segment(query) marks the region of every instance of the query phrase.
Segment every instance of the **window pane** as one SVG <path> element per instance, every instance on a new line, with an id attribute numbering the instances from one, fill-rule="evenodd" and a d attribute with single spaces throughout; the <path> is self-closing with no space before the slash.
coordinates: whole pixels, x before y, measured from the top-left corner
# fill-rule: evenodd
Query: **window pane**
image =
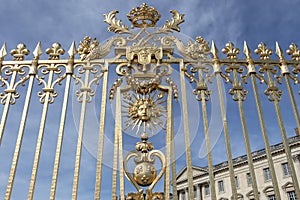
<path id="1" fill-rule="evenodd" d="M 239 183 L 238 178 L 239 177 L 235 176 L 235 180 L 236 188 L 239 188 Z"/>
<path id="2" fill-rule="evenodd" d="M 252 184 L 252 178 L 250 174 L 251 173 L 247 173 L 247 180 L 248 186 L 251 186 Z"/>
<path id="3" fill-rule="evenodd" d="M 197 198 L 198 196 L 197 187 L 194 187 L 194 198 Z"/>
<path id="4" fill-rule="evenodd" d="M 218 182 L 219 192 L 224 192 L 224 185 L 223 181 L 220 181 Z"/>
<path id="5" fill-rule="evenodd" d="M 209 195 L 210 194 L 210 190 L 209 185 L 205 185 L 205 195 Z"/>
<path id="6" fill-rule="evenodd" d="M 289 170 L 288 163 L 283 163 L 282 166 L 284 176 L 289 176 L 290 174 Z"/>
<path id="7" fill-rule="evenodd" d="M 296 200 L 296 196 L 294 191 L 290 191 L 292 192 L 288 192 L 288 196 L 289 200 Z"/>
<path id="8" fill-rule="evenodd" d="M 268 200 L 276 200 L 275 195 L 270 195 L 269 197 L 268 195 Z"/>
<path id="9" fill-rule="evenodd" d="M 269 168 L 265 168 L 264 171 L 264 175 L 265 181 L 267 181 L 271 180 L 271 176 Z"/>

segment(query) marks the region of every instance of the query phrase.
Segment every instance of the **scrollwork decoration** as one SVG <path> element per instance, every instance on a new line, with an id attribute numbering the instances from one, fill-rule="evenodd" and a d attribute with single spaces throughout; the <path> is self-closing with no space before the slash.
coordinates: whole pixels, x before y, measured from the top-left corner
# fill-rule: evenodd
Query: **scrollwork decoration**
<path id="1" fill-rule="evenodd" d="M 80 84 L 81 85 L 80 89 L 76 91 L 76 94 L 78 102 L 82 103 L 83 101 L 83 97 L 85 92 L 87 96 L 86 102 L 87 101 L 88 103 L 92 101 L 92 99 L 95 94 L 95 90 L 91 88 L 96 84 L 96 86 L 99 82 L 99 81 L 103 76 L 106 71 L 107 73 L 107 69 L 104 68 L 103 64 L 99 63 L 95 64 L 85 63 L 87 64 L 76 66 L 79 74 L 80 75 L 75 76 L 74 74 L 73 77 L 76 81 L 75 85 L 76 84 Z M 89 76 L 89 73 L 93 74 L 92 75 L 92 79 L 87 82 L 84 82 L 82 79 L 81 75 Z"/>
<path id="2" fill-rule="evenodd" d="M 111 26 L 108 27 L 108 31 L 111 31 L 119 34 L 123 34 L 125 33 L 129 34 L 133 34 L 129 29 L 127 26 L 123 25 L 121 20 L 117 20 L 116 18 L 116 14 L 120 12 L 116 10 L 114 10 L 107 14 L 104 14 L 105 20 L 103 21 Z"/>
<path id="3" fill-rule="evenodd" d="M 162 27 L 162 29 L 169 30 L 174 30 L 178 32 L 180 32 L 180 27 L 178 26 L 186 20 L 182 19 L 184 18 L 184 14 L 180 14 L 179 12 L 175 10 L 171 10 L 170 13 L 172 13 L 173 16 L 171 20 L 167 20 L 166 24 Z"/>

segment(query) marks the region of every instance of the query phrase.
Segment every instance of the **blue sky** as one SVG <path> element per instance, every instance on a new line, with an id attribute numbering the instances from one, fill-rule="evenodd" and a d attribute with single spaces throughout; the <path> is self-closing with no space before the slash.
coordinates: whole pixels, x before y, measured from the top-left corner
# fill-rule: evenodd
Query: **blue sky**
<path id="1" fill-rule="evenodd" d="M 211 1 L 207 0 L 173 1 L 154 1 L 144 1 L 157 9 L 162 15 L 158 26 L 163 25 L 165 21 L 171 18 L 169 10 L 173 9 L 185 14 L 185 22 L 180 25 L 181 33 L 192 38 L 201 35 L 208 41 L 214 40 L 222 57 L 221 50 L 229 40 L 233 42 L 242 52 L 244 39 L 246 40 L 252 52 L 262 40 L 273 50 L 272 58 L 277 58 L 275 54 L 275 42 L 277 41 L 285 51 L 292 42 L 300 45 L 299 29 L 300 23 L 298 15 L 300 2 L 296 0 L 284 1 L 275 0 L 255 1 L 231 1 L 227 0 Z M 30 51 L 33 51 L 38 41 L 41 41 L 43 50 L 50 47 L 54 42 L 60 42 L 63 48 L 67 51 L 73 40 L 78 44 L 86 35 L 97 38 L 101 42 L 112 36 L 112 32 L 107 32 L 107 25 L 103 21 L 103 14 L 113 10 L 119 10 L 118 19 L 122 19 L 123 23 L 130 26 L 126 16 L 132 7 L 139 6 L 142 2 L 137 0 L 127 1 L 113 0 L 109 1 L 65 0 L 55 0 L 51 1 L 39 0 L 13 0 L 1 2 L 0 13 L 0 45 L 6 41 L 8 52 L 21 42 L 25 43 Z M 30 119 L 26 127 L 19 165 L 13 192 L 12 199 L 25 199 L 27 194 L 42 105 L 38 103 L 37 92 L 41 89 L 37 87 L 33 92 L 29 115 Z M 61 108 L 63 87 L 57 87 L 60 94 L 56 99 L 54 104 L 50 106 L 47 121 L 43 146 L 36 188 L 35 199 L 47 199 L 49 194 L 55 148 L 60 112 L 55 112 L 56 108 Z M 71 199 L 72 182 L 77 132 L 75 127 L 78 123 L 76 112 L 80 105 L 74 99 L 74 88 L 72 88 L 68 110 L 70 111 L 68 115 L 63 146 L 63 153 L 58 184 L 57 199 Z M 4 196 L 18 128 L 18 123 L 20 119 L 26 87 L 21 90 L 21 96 L 17 104 L 11 107 L 8 119 L 7 127 L 0 150 L 0 200 Z M 88 137 L 92 129 L 87 129 L 85 135 L 85 148 L 83 148 L 82 166 L 79 187 L 79 194 L 78 199 L 93 199 L 96 161 L 95 156 L 95 146 L 89 141 L 94 139 Z M 235 103 L 227 93 L 227 110 L 232 149 L 234 157 L 245 154 L 244 146 L 241 142 L 243 138 L 239 121 L 239 116 L 236 101 Z M 193 164 L 200 166 L 206 166 L 205 152 L 198 146 L 203 145 L 203 130 L 200 106 L 197 112 L 190 110 L 193 114 L 191 122 L 191 133 Z M 250 89 L 245 105 L 246 115 L 252 150 L 257 150 L 264 147 L 259 127 L 257 113 L 252 93 Z M 266 85 L 259 85 L 269 137 L 271 145 L 281 141 L 273 106 L 262 93 Z M 288 135 L 292 137 L 295 123 L 287 93 L 285 90 L 281 104 L 285 124 Z M 213 137 L 216 144 L 213 149 L 213 160 L 215 164 L 226 160 L 223 134 L 217 131 Z M 208 107 L 211 119 L 211 128 L 218 127 L 218 115 L 213 114 L 212 110 L 217 109 L 215 96 Z M 101 88 L 97 87 L 96 103 L 90 105 L 89 109 L 95 110 L 90 117 L 98 120 Z M 178 142 L 177 158 L 178 160 L 177 171 L 184 167 L 184 153 Z M 104 171 L 106 180 L 110 177 L 111 155 L 108 150 L 105 155 L 106 164 Z M 111 182 L 105 181 L 102 186 L 103 199 L 110 199 Z M 177 129 L 179 142 L 184 140 L 179 125 Z M 106 134 L 108 141 L 112 142 L 113 134 Z M 176 104 L 176 113 L 180 114 L 180 104 Z M 114 118 L 109 108 L 108 121 Z M 135 141 L 135 137 L 127 136 L 129 141 Z M 299 85 L 293 86 L 295 91 L 299 91 Z M 188 93 L 190 102 L 195 97 Z M 197 102 L 194 107 L 191 103 L 189 110 L 197 107 Z M 296 101 L 300 103 L 300 97 L 296 94 Z M 116 77 L 110 76 L 111 84 Z M 231 87 L 225 84 L 226 91 Z M 42 58 L 46 59 L 47 55 L 43 54 Z M 182 120 L 178 116 L 175 120 Z M 160 140 L 154 136 L 153 140 Z M 12 58 L 7 56 L 6 61 Z M 254 59 L 259 58 L 253 54 Z M 241 52 L 240 58 L 244 58 Z M 251 84 L 246 87 L 251 88 Z"/>

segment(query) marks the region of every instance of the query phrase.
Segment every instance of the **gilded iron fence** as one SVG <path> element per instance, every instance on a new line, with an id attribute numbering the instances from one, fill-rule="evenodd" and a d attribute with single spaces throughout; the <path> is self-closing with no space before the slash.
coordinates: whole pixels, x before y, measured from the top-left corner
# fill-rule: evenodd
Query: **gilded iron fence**
<path id="1" fill-rule="evenodd" d="M 26 126 L 31 123 L 29 116 L 30 106 L 34 106 L 32 92 L 35 86 L 41 89 L 38 93 L 39 101 L 43 106 L 41 111 L 29 184 L 27 199 L 33 199 L 36 186 L 37 175 L 44 171 L 38 171 L 41 158 L 42 145 L 48 142 L 44 140 L 45 130 L 49 108 L 59 94 L 63 96 L 61 108 L 59 108 L 60 119 L 56 137 L 56 147 L 53 162 L 51 185 L 49 189 L 49 199 L 55 199 L 59 175 L 59 170 L 65 132 L 66 118 L 72 94 L 80 104 L 76 151 L 68 155 L 74 157 L 73 170 L 72 199 L 77 199 L 82 155 L 83 138 L 90 121 L 85 117 L 89 111 L 86 106 L 95 100 L 96 86 L 100 84 L 101 97 L 99 101 L 99 129 L 97 130 L 96 155 L 94 199 L 99 199 L 105 184 L 103 169 L 103 157 L 106 153 L 105 142 L 106 127 L 108 123 L 107 116 L 108 98 L 115 107 L 115 115 L 113 135 L 113 147 L 111 183 L 111 199 L 144 199 L 144 194 L 149 199 L 178 199 L 176 180 L 176 160 L 174 142 L 174 104 L 180 101 L 185 145 L 185 159 L 188 177 L 188 195 L 194 197 L 192 163 L 192 156 L 195 152 L 191 148 L 190 123 L 195 123 L 189 116 L 188 90 L 186 80 L 190 81 L 196 101 L 201 105 L 204 137 L 206 147 L 211 199 L 215 200 L 217 196 L 215 181 L 210 129 L 208 107 L 212 93 L 217 93 L 223 129 L 233 199 L 238 199 L 236 184 L 228 119 L 225 93 L 228 93 L 237 104 L 249 169 L 253 182 L 252 186 L 255 199 L 260 199 L 253 162 L 244 106 L 249 88 L 246 83 L 253 85 L 251 91 L 255 102 L 265 150 L 271 174 L 276 199 L 280 199 L 280 187 L 277 181 L 263 109 L 261 101 L 273 104 L 296 195 L 300 196 L 299 183 L 292 158 L 282 112 L 279 105 L 283 95 L 288 95 L 295 119 L 295 127 L 300 128 L 298 106 L 296 100 L 299 96 L 299 91 L 300 52 L 295 44 L 290 44 L 287 54 L 291 55 L 291 60 L 287 59 L 277 42 L 275 52 L 279 59 L 269 59 L 273 51 L 261 42 L 254 52 L 259 55 L 260 59 L 253 59 L 251 51 L 245 41 L 243 52 L 246 58 L 239 58 L 240 50 L 230 42 L 221 50 L 227 58 L 219 58 L 218 50 L 213 40 L 211 46 L 201 37 L 197 37 L 195 41 L 190 41 L 185 44 L 174 32 L 179 32 L 184 15 L 172 10 L 173 18 L 157 29 L 156 24 L 161 15 L 153 8 L 145 4 L 130 11 L 128 18 L 136 30 L 131 30 L 116 18 L 117 10 L 105 15 L 105 22 L 109 24 L 108 30 L 117 34 L 101 45 L 97 40 L 86 36 L 76 49 L 75 41 L 68 51 L 69 59 L 60 59 L 65 52 L 57 42 L 45 51 L 49 56 L 48 60 L 39 59 L 43 52 L 40 43 L 35 47 L 33 60 L 24 60 L 29 51 L 24 44 L 20 44 L 10 52 L 14 60 L 5 60 L 7 52 L 5 43 L 0 51 L 0 61 L 2 90 L 0 95 L 3 106 L 0 128 L 0 136 L 1 148 L 4 144 L 3 139 L 9 134 L 7 125 L 11 107 L 22 103 L 17 101 L 21 93 L 25 98 L 20 121 L 16 122 L 18 129 L 15 142 L 6 140 L 14 149 L 4 199 L 9 200 L 16 184 L 15 180 L 22 147 L 22 141 L 26 133 Z M 124 131 L 140 136 L 141 141 L 133 144 L 130 152 L 124 152 Z M 149 135 L 164 132 L 164 150 L 155 149 L 155 145 L 148 141 Z M 109 85 L 110 73 L 118 76 L 114 83 Z M 217 86 L 215 91 L 210 90 L 209 85 L 213 81 Z M 128 183 L 132 184 L 136 192 L 127 190 Z M 178 80 L 173 80 L 172 73 L 179 72 Z M 70 88 L 78 84 L 77 90 L 70 94 Z M 163 182 L 162 187 L 153 191 L 158 182 Z M 135 166 L 131 171 L 129 162 L 132 158 Z M 7 161 L 11 157 L 7 156 L 0 159 Z M 262 87 L 266 98 L 261 96 Z M 284 92 L 279 88 L 285 85 Z M 26 95 L 23 90 L 27 84 Z M 64 90 L 59 86 L 63 82 Z M 160 168 L 156 167 L 159 159 Z M 114 55 L 110 56 L 113 49 Z M 257 85 L 258 80 L 262 85 Z M 75 58 L 79 55 L 80 59 Z"/>

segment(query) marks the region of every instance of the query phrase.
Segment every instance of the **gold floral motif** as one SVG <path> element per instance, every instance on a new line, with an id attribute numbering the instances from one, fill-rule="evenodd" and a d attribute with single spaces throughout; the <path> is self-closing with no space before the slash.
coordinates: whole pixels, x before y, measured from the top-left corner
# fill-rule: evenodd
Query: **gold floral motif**
<path id="1" fill-rule="evenodd" d="M 258 46 L 258 47 L 259 48 L 255 49 L 255 53 L 260 55 L 260 59 L 263 60 L 270 60 L 270 55 L 272 54 L 272 50 L 268 48 L 267 47 L 265 43 L 261 42 Z"/>
<path id="2" fill-rule="evenodd" d="M 22 43 L 21 43 L 17 45 L 16 49 L 14 49 L 9 53 L 14 57 L 14 61 L 20 61 L 24 60 L 24 56 L 29 54 L 30 52 L 26 47 L 26 45 Z"/>
<path id="3" fill-rule="evenodd" d="M 230 59 L 237 59 L 237 54 L 241 53 L 239 52 L 241 51 L 237 48 L 235 48 L 233 43 L 232 42 L 228 42 L 225 47 L 225 48 L 222 49 L 222 52 L 225 54 L 227 54 L 227 58 Z"/>
<path id="4" fill-rule="evenodd" d="M 288 47 L 290 48 L 286 51 L 287 53 L 287 54 L 292 56 L 292 60 L 299 61 L 300 59 L 300 50 L 299 50 L 297 45 L 293 43 Z"/>
<path id="5" fill-rule="evenodd" d="M 52 44 L 51 48 L 46 49 L 46 53 L 49 54 L 49 58 L 47 59 L 52 60 L 59 60 L 61 54 L 62 56 L 65 52 L 65 50 L 61 48 L 61 44 L 57 42 L 53 43 L 55 44 Z"/>
<path id="6" fill-rule="evenodd" d="M 93 42 L 91 38 L 92 37 L 86 36 L 83 41 L 80 41 L 79 45 L 77 50 L 80 56 L 81 60 L 84 60 L 91 51 L 96 48 L 99 44 L 99 43 L 95 37 L 93 40 Z"/>

